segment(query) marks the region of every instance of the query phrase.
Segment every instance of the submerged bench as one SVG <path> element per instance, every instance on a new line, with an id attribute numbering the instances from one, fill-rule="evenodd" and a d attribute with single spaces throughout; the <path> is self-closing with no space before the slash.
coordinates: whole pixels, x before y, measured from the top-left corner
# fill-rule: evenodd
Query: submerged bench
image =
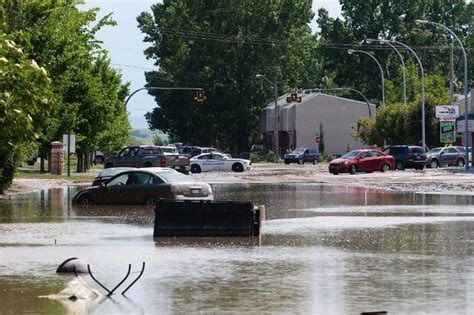
<path id="1" fill-rule="evenodd" d="M 255 207 L 252 202 L 232 201 L 178 201 L 160 200 L 156 205 L 155 212 L 154 237 L 256 237 L 260 236 L 261 223 L 264 218 L 264 207 Z"/>

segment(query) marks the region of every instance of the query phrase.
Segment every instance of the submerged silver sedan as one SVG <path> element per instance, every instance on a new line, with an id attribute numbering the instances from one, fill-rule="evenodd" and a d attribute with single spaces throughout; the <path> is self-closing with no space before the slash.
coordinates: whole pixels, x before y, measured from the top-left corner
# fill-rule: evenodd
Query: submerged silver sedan
<path id="1" fill-rule="evenodd" d="M 119 173 L 110 179 L 107 183 L 103 183 L 98 186 L 84 189 L 77 192 L 72 199 L 72 203 L 81 205 L 96 204 L 151 205 L 155 204 L 159 199 L 185 200 L 213 200 L 213 193 L 209 184 L 195 181 L 189 176 L 169 168 L 157 168 L 146 168 L 136 169 Z"/>

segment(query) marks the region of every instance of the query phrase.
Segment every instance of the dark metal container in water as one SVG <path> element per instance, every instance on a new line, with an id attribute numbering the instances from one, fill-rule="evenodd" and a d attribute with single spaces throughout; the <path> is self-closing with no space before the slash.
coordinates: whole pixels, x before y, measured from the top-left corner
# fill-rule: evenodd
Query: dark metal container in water
<path id="1" fill-rule="evenodd" d="M 174 201 L 162 200 L 156 205 L 155 212 L 154 237 L 256 237 L 260 235 L 261 222 L 264 217 L 264 207 L 256 208 L 252 202 L 240 201 Z"/>

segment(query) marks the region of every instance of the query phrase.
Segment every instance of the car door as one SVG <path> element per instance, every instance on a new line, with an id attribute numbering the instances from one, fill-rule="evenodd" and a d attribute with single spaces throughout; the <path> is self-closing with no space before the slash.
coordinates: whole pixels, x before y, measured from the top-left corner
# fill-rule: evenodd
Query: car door
<path id="1" fill-rule="evenodd" d="M 154 179 L 153 175 L 149 173 L 137 171 L 130 174 L 123 191 L 123 195 L 122 196 L 124 204 L 132 204 L 139 205 L 144 203 L 146 198 L 150 196 L 154 195 L 153 185 Z"/>
<path id="2" fill-rule="evenodd" d="M 127 201 L 124 194 L 125 190 L 125 186 L 130 176 L 130 172 L 126 172 L 128 173 L 123 173 L 118 175 L 114 177 L 103 187 L 101 187 L 93 197 L 94 202 L 98 204 L 121 204 Z"/>
<path id="3" fill-rule="evenodd" d="M 373 166 L 370 165 L 373 163 L 371 156 L 370 151 L 365 151 L 360 154 L 357 166 L 358 171 L 363 172 L 373 171 L 372 170 Z"/>
<path id="4" fill-rule="evenodd" d="M 314 158 L 315 160 L 316 153 L 315 149 L 306 149 L 305 152 L 305 162 L 313 162 Z"/>
<path id="5" fill-rule="evenodd" d="M 212 170 L 213 165 L 213 161 L 211 159 L 210 154 L 206 154 L 198 157 L 198 163 L 201 168 L 201 171 L 208 171 Z"/>
<path id="6" fill-rule="evenodd" d="M 139 150 L 139 147 L 128 147 L 124 149 L 119 153 L 118 157 L 120 158 L 116 159 L 115 166 L 117 167 L 130 166 L 137 167 L 136 158 L 136 156 Z"/>
<path id="7" fill-rule="evenodd" d="M 440 163 L 446 165 L 454 164 L 456 162 L 455 161 L 459 155 L 459 153 L 455 148 L 449 147 L 451 148 L 444 148 L 440 153 Z"/>
<path id="8" fill-rule="evenodd" d="M 214 170 L 222 171 L 226 170 L 230 170 L 231 166 L 227 165 L 226 161 L 222 155 L 221 154 L 211 153 L 210 155 L 212 160 L 214 164 Z"/>
<path id="9" fill-rule="evenodd" d="M 369 170 L 372 171 L 376 171 L 380 170 L 383 163 L 383 158 L 382 154 L 376 151 L 371 151 L 370 153 Z"/>

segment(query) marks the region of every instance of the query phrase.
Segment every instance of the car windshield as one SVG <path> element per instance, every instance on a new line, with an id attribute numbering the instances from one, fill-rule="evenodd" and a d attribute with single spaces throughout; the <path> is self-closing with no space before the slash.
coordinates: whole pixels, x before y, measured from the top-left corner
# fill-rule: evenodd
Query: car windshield
<path id="1" fill-rule="evenodd" d="M 110 169 L 105 169 L 100 172 L 97 177 L 110 177 L 114 176 L 119 173 L 124 171 L 132 169 L 133 168 L 108 168 Z"/>
<path id="2" fill-rule="evenodd" d="M 177 150 L 175 148 L 169 147 L 162 147 L 160 148 L 164 151 L 163 152 L 169 153 L 173 153 Z"/>
<path id="3" fill-rule="evenodd" d="M 304 153 L 305 151 L 305 149 L 303 148 L 296 148 L 296 149 L 291 152 L 294 153 L 298 153 L 296 154 Z"/>
<path id="4" fill-rule="evenodd" d="M 357 150 L 353 150 L 355 151 L 351 151 L 342 156 L 341 158 L 345 159 L 357 157 L 356 156 L 361 152 Z"/>
<path id="5" fill-rule="evenodd" d="M 161 177 L 164 181 L 168 183 L 179 182 L 186 182 L 191 180 L 189 176 L 179 172 L 175 171 L 159 171 L 161 172 L 156 172 L 157 175 Z"/>
<path id="6" fill-rule="evenodd" d="M 441 151 L 443 149 L 441 148 L 435 148 L 431 149 L 428 153 L 437 153 Z"/>

